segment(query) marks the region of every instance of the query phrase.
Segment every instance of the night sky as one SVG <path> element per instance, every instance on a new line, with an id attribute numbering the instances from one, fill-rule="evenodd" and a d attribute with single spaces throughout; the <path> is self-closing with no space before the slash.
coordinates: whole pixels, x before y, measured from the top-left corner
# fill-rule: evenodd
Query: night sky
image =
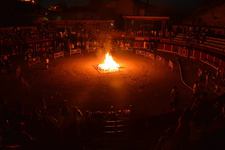
<path id="1" fill-rule="evenodd" d="M 154 8 L 159 9 L 163 8 L 162 9 L 162 11 L 165 7 L 166 13 L 171 12 L 172 16 L 174 14 L 185 14 L 188 12 L 194 11 L 194 8 L 198 8 L 199 4 L 206 1 L 211 1 L 209 0 L 150 0 L 150 3 Z M 6 21 L 2 21 L 1 25 L 2 24 L 8 20 L 15 20 L 16 23 L 15 16 L 18 16 L 17 10 L 22 10 L 16 7 L 15 5 L 17 0 L 7 0 L 5 1 L 1 0 L 0 3 L 0 19 Z M 41 6 L 47 8 L 49 5 L 54 4 L 62 4 L 67 7 L 81 6 L 85 6 L 89 4 L 91 0 L 39 0 Z M 112 1 L 110 0 L 95 0 L 98 1 Z M 149 0 L 138 0 L 147 2 Z M 218 0 L 217 0 L 215 1 L 220 1 Z"/>
<path id="2" fill-rule="evenodd" d="M 181 9 L 186 8 L 192 8 L 199 4 L 200 1 L 204 1 L 202 0 L 150 0 L 150 3 L 154 5 L 168 5 L 174 7 L 178 9 L 183 8 Z M 48 6 L 49 4 L 60 3 L 60 2 L 65 4 L 69 7 L 76 6 L 86 5 L 88 4 L 90 0 L 40 0 L 43 7 L 44 6 Z M 146 0 L 139 0 L 142 1 L 148 1 Z M 106 1 L 108 0 L 104 0 L 102 1 Z"/>
<path id="3" fill-rule="evenodd" d="M 66 4 L 68 7 L 79 6 L 87 5 L 88 4 L 90 0 L 40 0 L 41 5 L 45 7 L 51 4 L 62 3 Z"/>

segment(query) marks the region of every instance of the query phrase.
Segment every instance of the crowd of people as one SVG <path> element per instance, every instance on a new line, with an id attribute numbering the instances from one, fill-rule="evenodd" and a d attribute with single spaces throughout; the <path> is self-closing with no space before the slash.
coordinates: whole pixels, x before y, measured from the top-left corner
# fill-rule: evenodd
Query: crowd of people
<path id="1" fill-rule="evenodd" d="M 27 64 L 34 64 L 42 62 L 45 62 L 47 58 L 49 59 L 53 58 L 54 54 L 60 51 L 64 53 L 70 53 L 70 50 L 76 49 L 80 49 L 83 53 L 91 51 L 95 51 L 100 48 L 104 47 L 104 43 L 108 42 L 111 38 L 111 32 L 114 31 L 111 24 L 107 27 L 101 22 L 99 23 L 93 22 L 90 24 L 89 22 L 85 23 L 85 22 L 81 23 L 77 22 L 73 27 L 65 27 L 61 28 L 48 24 L 38 26 L 24 27 L 20 27 L 2 28 L 0 31 L 0 44 L 1 42 L 0 51 L 0 62 L 1 66 L 6 66 L 8 61 L 13 57 L 16 56 L 22 57 Z"/>
<path id="2" fill-rule="evenodd" d="M 39 103 L 31 110 L 27 111 L 23 106 L 22 102 L 18 101 L 15 108 L 10 107 L 7 101 L 1 100 L 0 107 L 0 149 L 23 149 L 27 150 L 32 149 L 48 149 L 46 148 L 63 149 L 71 148 L 80 149 L 85 149 L 88 145 L 90 138 L 107 134 L 123 132 L 123 129 L 118 129 L 114 122 L 126 122 L 129 117 L 131 112 L 132 106 L 122 107 L 118 108 L 113 106 L 105 107 L 102 109 L 93 108 L 95 109 L 82 108 L 82 109 L 72 104 L 64 98 L 60 91 L 56 91 L 50 95 L 45 94 L 41 96 Z M 118 128 L 125 128 L 122 125 Z"/>
<path id="3" fill-rule="evenodd" d="M 225 133 L 225 127 L 224 129 L 225 121 L 225 110 L 224 95 L 221 96 L 214 99 L 209 99 L 208 96 L 203 94 L 196 97 L 193 100 L 192 104 L 179 113 L 176 124 L 168 127 L 165 131 L 159 138 L 155 146 L 155 150 L 167 150 L 171 149 L 175 150 L 196 149 L 224 149 L 225 145 L 224 146 L 223 140 Z"/>
<path id="4" fill-rule="evenodd" d="M 24 27 L 4 28 L 0 30 L 0 55 L 1 65 L 5 65 L 6 58 L 10 58 L 11 56 L 22 55 L 24 56 L 25 61 L 29 61 L 32 62 L 36 60 L 41 60 L 45 61 L 46 58 L 52 57 L 55 52 L 59 51 L 63 51 L 67 52 L 73 49 L 80 49 L 85 52 L 86 51 L 96 51 L 99 47 L 103 47 L 106 40 L 111 40 L 112 36 L 111 35 L 112 31 L 116 35 L 115 33 L 122 34 L 120 37 L 118 35 L 113 39 L 116 46 L 121 48 L 128 49 L 137 48 L 139 47 L 152 50 L 157 49 L 157 46 L 161 38 L 164 39 L 166 38 L 173 39 L 179 34 L 184 34 L 183 41 L 190 41 L 186 44 L 195 43 L 204 43 L 207 36 L 211 36 L 215 37 L 219 35 L 222 39 L 222 33 L 216 33 L 213 29 L 205 27 L 193 26 L 174 26 L 170 29 L 166 29 L 162 32 L 159 27 L 159 29 L 147 29 L 149 30 L 141 29 L 137 30 L 137 29 L 132 30 L 130 29 L 124 32 L 125 33 L 116 32 L 111 25 L 103 28 L 98 24 L 90 25 L 83 23 L 78 23 L 72 27 L 58 28 L 51 25 L 44 25 L 36 27 Z M 130 39 L 130 37 L 147 37 L 151 39 L 149 43 L 149 39 L 146 39 L 142 42 L 139 40 Z"/>
<path id="5" fill-rule="evenodd" d="M 77 107 L 68 103 L 63 97 L 59 91 L 50 96 L 45 94 L 41 99 L 40 103 L 35 107 L 33 111 L 25 112 L 23 108 L 23 104 L 19 101 L 15 110 L 11 110 L 6 101 L 0 98 L 0 148 L 30 149 L 62 148 L 73 146 L 74 148 L 83 149 L 83 144 L 88 136 L 96 136 L 96 132 L 92 133 L 94 130 L 101 131 L 99 128 L 103 120 L 119 117 L 123 117 L 130 114 L 131 108 L 124 108 L 117 110 L 111 107 L 104 111 L 92 111 L 86 110 L 84 111 Z M 215 76 L 209 75 L 211 74 L 200 69 L 198 75 L 198 79 L 193 87 L 193 103 L 184 110 L 179 113 L 176 126 L 169 127 L 164 135 L 162 135 L 156 145 L 156 149 L 192 149 L 192 145 L 195 149 L 202 148 L 206 148 L 206 146 L 224 146 L 220 138 L 217 138 L 222 134 L 224 137 L 225 115 L 225 111 L 224 94 L 214 99 L 209 99 L 207 93 L 201 92 L 202 86 L 208 87 L 218 93 L 222 80 L 224 84 L 224 78 L 219 69 Z M 2 73 L 13 67 L 12 63 L 16 60 L 13 58 L 18 56 L 29 65 L 42 62 L 47 64 L 47 69 L 50 60 L 54 52 L 61 51 L 67 52 L 73 48 L 89 49 L 95 47 L 104 47 L 104 43 L 111 30 L 105 32 L 95 29 L 82 29 L 85 28 L 81 26 L 73 30 L 65 29 L 62 31 L 48 27 L 14 28 L 1 30 L 0 35 L 1 48 L 0 49 L 0 68 Z M 178 33 L 187 33 L 188 39 L 196 38 L 200 40 L 204 40 L 204 36 L 211 33 L 210 31 L 190 29 L 191 33 L 179 27 L 174 31 L 168 34 L 172 37 Z M 147 32 L 137 31 L 134 35 L 138 36 L 161 37 L 161 33 L 156 30 Z M 178 102 L 177 96 L 177 89 L 175 86 L 171 91 L 172 100 L 171 105 L 173 112 L 177 112 L 176 106 Z M 122 49 L 131 47 L 134 45 L 127 40 L 115 40 L 114 44 Z M 15 70 L 17 78 L 27 84 L 21 74 L 21 69 L 18 65 Z M 213 89 L 211 82 L 215 82 Z"/>

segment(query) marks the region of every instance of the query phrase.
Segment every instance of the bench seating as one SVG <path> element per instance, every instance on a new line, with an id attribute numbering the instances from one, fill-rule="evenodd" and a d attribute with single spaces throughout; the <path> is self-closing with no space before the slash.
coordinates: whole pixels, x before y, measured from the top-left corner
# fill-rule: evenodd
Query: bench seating
<path id="1" fill-rule="evenodd" d="M 60 52 L 55 52 L 53 55 L 54 59 L 61 58 L 59 57 L 64 57 L 64 51 L 58 51 Z"/>

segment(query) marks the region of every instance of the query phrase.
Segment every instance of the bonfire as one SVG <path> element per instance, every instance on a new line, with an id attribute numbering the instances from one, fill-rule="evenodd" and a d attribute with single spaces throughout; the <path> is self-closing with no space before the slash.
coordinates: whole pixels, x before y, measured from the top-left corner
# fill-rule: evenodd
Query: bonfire
<path id="1" fill-rule="evenodd" d="M 110 52 L 107 52 L 105 56 L 104 62 L 103 63 L 98 65 L 98 69 L 105 72 L 114 72 L 119 71 L 120 65 L 114 61 L 113 57 L 108 53 Z"/>

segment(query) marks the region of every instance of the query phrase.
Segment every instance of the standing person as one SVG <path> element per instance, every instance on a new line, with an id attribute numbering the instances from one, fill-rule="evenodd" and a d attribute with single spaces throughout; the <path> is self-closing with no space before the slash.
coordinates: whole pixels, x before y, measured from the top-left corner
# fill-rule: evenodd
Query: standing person
<path id="1" fill-rule="evenodd" d="M 192 90 L 193 91 L 193 95 L 196 95 L 198 88 L 197 90 L 198 86 L 197 88 L 197 83 L 194 83 Z"/>
<path id="2" fill-rule="evenodd" d="M 169 66 L 172 71 L 173 71 L 174 67 L 173 63 L 170 59 L 169 62 Z"/>
<path id="3" fill-rule="evenodd" d="M 198 75 L 197 73 L 198 78 L 201 78 L 203 73 L 201 68 L 198 69 Z"/>
<path id="4" fill-rule="evenodd" d="M 178 108 L 178 97 L 177 88 L 175 85 L 171 90 L 170 94 L 171 100 L 170 105 L 172 109 L 172 111 L 176 111 Z"/>
<path id="5" fill-rule="evenodd" d="M 9 66 L 8 55 L 6 53 L 3 57 L 3 65 L 6 69 L 7 70 Z"/>
<path id="6" fill-rule="evenodd" d="M 46 69 L 49 69 L 49 58 L 46 58 L 45 61 L 46 65 Z"/>
<path id="7" fill-rule="evenodd" d="M 21 78 L 22 71 L 20 66 L 17 66 L 16 71 L 16 78 L 19 79 Z"/>

